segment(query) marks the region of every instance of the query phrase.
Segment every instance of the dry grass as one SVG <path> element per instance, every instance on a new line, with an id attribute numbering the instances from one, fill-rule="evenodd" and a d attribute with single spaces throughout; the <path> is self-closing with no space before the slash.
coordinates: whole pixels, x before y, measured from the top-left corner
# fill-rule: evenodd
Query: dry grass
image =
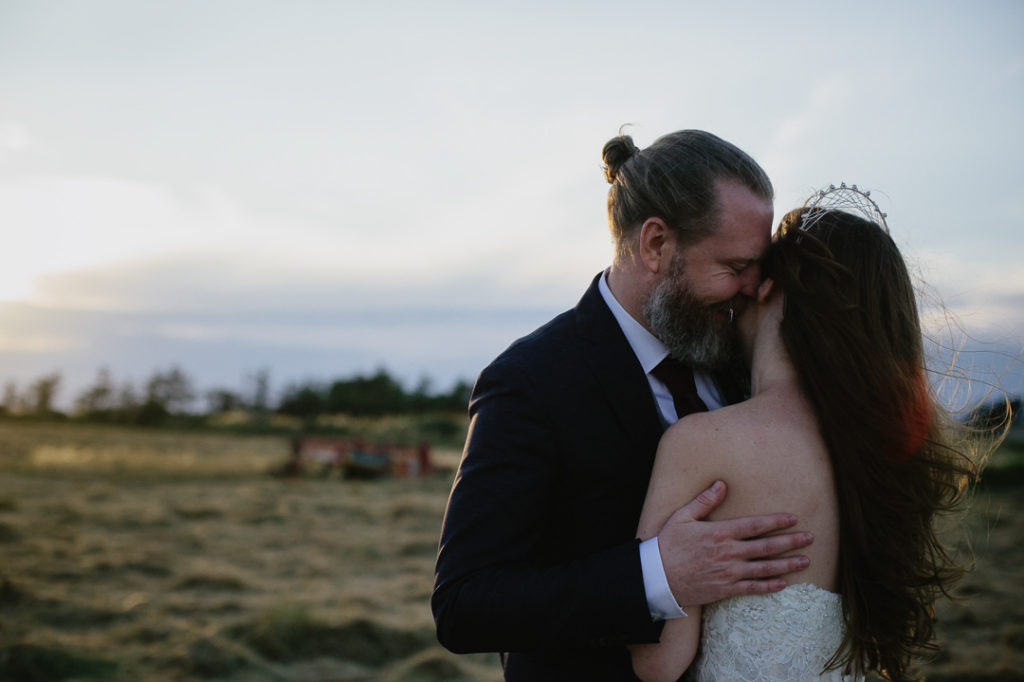
<path id="1" fill-rule="evenodd" d="M 288 454 L 285 439 L 154 433 L 66 426 L 0 426 L 0 556 L 0 679 L 53 680 L 76 677 L 117 680 L 387 680 L 500 679 L 495 656 L 455 657 L 436 645 L 428 603 L 440 521 L 450 481 L 446 478 L 358 482 L 314 478 L 277 481 L 264 473 Z M 439 458 L 450 462 L 458 453 L 441 452 Z"/>
<path id="2" fill-rule="evenodd" d="M 311 478 L 275 480 L 264 473 L 288 454 L 285 439 L 136 431 L 71 426 L 0 424 L 0 679 L 27 682 L 68 679 L 282 681 L 321 682 L 347 680 L 498 680 L 501 676 L 495 655 L 453 656 L 436 645 L 428 603 L 440 522 L 450 478 L 361 482 Z M 980 494 L 968 522 L 978 561 L 960 590 L 965 601 L 940 605 L 940 631 L 948 648 L 927 670 L 930 680 L 1024 679 L 1024 607 L 1020 602 L 1024 523 L 1017 487 L 995 487 Z M 443 450 L 437 457 L 453 465 L 459 453 Z"/>

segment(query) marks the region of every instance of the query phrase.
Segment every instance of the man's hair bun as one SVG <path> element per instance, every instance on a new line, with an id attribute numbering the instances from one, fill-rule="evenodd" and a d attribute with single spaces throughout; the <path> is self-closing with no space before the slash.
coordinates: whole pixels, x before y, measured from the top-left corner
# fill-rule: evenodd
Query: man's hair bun
<path id="1" fill-rule="evenodd" d="M 621 167 L 635 154 L 639 152 L 639 148 L 635 145 L 631 136 L 620 134 L 607 142 L 604 146 L 602 152 L 602 159 L 604 163 L 604 169 L 605 177 L 608 183 L 614 183 Z"/>

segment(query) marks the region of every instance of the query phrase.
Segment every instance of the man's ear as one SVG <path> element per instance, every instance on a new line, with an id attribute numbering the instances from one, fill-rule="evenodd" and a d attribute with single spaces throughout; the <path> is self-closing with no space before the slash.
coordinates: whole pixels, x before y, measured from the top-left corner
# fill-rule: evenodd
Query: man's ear
<path id="1" fill-rule="evenodd" d="M 667 269 L 671 260 L 675 245 L 675 236 L 668 227 L 664 220 L 658 217 L 651 217 L 646 220 L 640 228 L 639 241 L 639 253 L 640 259 L 646 269 L 652 273 L 658 273 Z"/>
<path id="2" fill-rule="evenodd" d="M 774 287 L 774 281 L 770 278 L 765 278 L 758 287 L 756 294 L 756 299 L 758 303 L 763 303 L 771 293 Z"/>

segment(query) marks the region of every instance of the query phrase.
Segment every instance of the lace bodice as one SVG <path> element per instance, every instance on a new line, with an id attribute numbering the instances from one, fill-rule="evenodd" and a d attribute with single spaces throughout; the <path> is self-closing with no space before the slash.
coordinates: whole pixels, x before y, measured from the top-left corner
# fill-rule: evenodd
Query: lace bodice
<path id="1" fill-rule="evenodd" d="M 780 592 L 767 595 L 735 597 L 711 604 L 703 609 L 701 647 L 699 656 L 690 669 L 686 680 L 694 682 L 732 681 L 741 682 L 764 682 L 812 680 L 834 682 L 852 682 L 864 678 L 842 675 L 840 671 L 831 671 L 819 677 L 821 670 L 838 648 L 843 638 L 844 628 L 840 596 L 809 584 L 790 585 Z"/>

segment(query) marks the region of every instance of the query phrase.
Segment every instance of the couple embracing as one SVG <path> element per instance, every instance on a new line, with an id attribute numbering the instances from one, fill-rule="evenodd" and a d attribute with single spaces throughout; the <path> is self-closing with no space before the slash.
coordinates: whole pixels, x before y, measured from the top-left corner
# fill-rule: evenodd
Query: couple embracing
<path id="1" fill-rule="evenodd" d="M 773 188 L 762 168 L 739 148 L 704 131 L 687 130 L 665 136 L 641 151 L 623 134 L 604 145 L 609 221 L 616 248 L 612 266 L 597 276 L 577 306 L 512 345 L 479 375 L 470 405 L 470 431 L 442 528 L 432 604 L 440 642 L 455 652 L 501 651 L 506 679 L 511 681 L 694 680 L 856 680 L 873 670 L 896 680 L 910 679 L 909 663 L 933 642 L 931 604 L 958 574 L 933 529 L 936 515 L 957 506 L 974 471 L 970 459 L 951 446 L 948 422 L 929 395 L 914 293 L 905 265 L 873 201 L 854 187 L 827 190 L 785 216 L 772 238 Z"/>

